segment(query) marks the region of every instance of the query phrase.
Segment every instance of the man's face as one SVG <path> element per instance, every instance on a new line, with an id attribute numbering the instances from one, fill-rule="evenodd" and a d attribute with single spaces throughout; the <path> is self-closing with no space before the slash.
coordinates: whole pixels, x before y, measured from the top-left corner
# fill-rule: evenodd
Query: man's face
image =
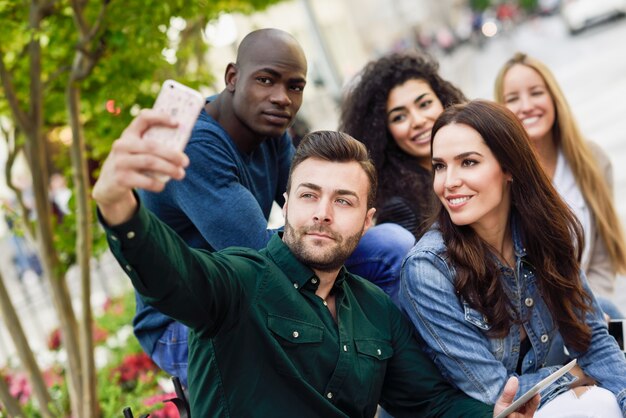
<path id="1" fill-rule="evenodd" d="M 362 167 L 356 162 L 339 163 L 310 158 L 297 165 L 292 174 L 291 188 L 285 196 L 286 200 L 283 210 L 286 222 L 283 240 L 295 256 L 303 263 L 315 270 L 324 271 L 333 271 L 341 267 L 347 258 L 352 254 L 364 232 L 371 226 L 375 209 L 367 209 L 367 198 L 370 185 L 366 174 Z"/>
<path id="2" fill-rule="evenodd" d="M 306 82 L 307 64 L 301 49 L 294 43 L 279 41 L 270 45 L 268 42 L 261 43 L 236 67 L 233 76 L 230 81 L 233 91 L 233 102 L 234 112 L 239 121 L 251 131 L 260 137 L 277 137 L 284 133 L 295 117 L 302 103 L 304 89 Z"/>

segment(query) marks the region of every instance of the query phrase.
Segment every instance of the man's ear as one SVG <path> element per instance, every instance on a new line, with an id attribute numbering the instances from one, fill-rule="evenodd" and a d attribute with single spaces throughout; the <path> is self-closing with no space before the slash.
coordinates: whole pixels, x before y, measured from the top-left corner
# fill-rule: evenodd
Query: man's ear
<path id="1" fill-rule="evenodd" d="M 231 62 L 227 65 L 224 78 L 227 90 L 234 93 L 238 75 L 238 68 L 236 64 Z"/>
<path id="2" fill-rule="evenodd" d="M 376 209 L 375 208 L 371 208 L 366 212 L 366 217 L 364 223 L 363 234 L 371 227 L 374 225 L 374 215 L 376 211 Z"/>
<path id="3" fill-rule="evenodd" d="M 286 219 L 287 213 L 288 194 L 286 191 L 283 195 L 285 202 L 282 208 L 283 217 Z"/>

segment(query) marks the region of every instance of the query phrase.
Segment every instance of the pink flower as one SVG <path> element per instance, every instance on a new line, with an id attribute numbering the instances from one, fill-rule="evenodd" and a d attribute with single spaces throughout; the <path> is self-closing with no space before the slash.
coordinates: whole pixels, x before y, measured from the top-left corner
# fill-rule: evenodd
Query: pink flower
<path id="1" fill-rule="evenodd" d="M 125 357 L 120 365 L 112 371 L 113 375 L 119 373 L 121 383 L 125 383 L 138 380 L 139 378 L 144 379 L 148 372 L 159 370 L 156 365 L 144 352 L 137 354 L 130 354 Z"/>
<path id="2" fill-rule="evenodd" d="M 96 344 L 104 342 L 108 337 L 108 332 L 104 329 L 100 327 L 96 324 L 94 324 L 93 327 L 93 331 L 92 338 L 94 343 Z"/>
<path id="3" fill-rule="evenodd" d="M 103 306 L 104 312 L 114 314 L 119 316 L 120 315 L 124 312 L 124 305 L 122 301 L 118 299 L 119 300 L 108 298 L 104 302 Z"/>
<path id="4" fill-rule="evenodd" d="M 179 414 L 177 408 L 173 403 L 164 401 L 177 397 L 172 393 L 168 394 L 160 394 L 152 396 L 147 398 L 143 401 L 144 405 L 148 406 L 152 406 L 160 402 L 163 404 L 163 407 L 150 413 L 150 418 L 179 418 Z"/>
<path id="5" fill-rule="evenodd" d="M 58 350 L 61 346 L 62 342 L 62 336 L 60 328 L 55 328 L 50 334 L 48 338 L 47 345 L 49 350 L 54 351 Z M 95 323 L 92 328 L 92 338 L 95 344 L 104 342 L 107 339 L 108 335 L 107 331 L 98 326 Z"/>
<path id="6" fill-rule="evenodd" d="M 61 333 L 59 328 L 55 328 L 50 334 L 48 338 L 47 345 L 48 349 L 54 351 L 58 350 L 60 348 L 61 344 Z"/>
<path id="7" fill-rule="evenodd" d="M 58 385 L 59 386 L 63 384 L 63 369 L 59 366 L 53 366 L 43 371 L 43 378 L 45 383 L 48 388 Z"/>
<path id="8" fill-rule="evenodd" d="M 9 386 L 9 391 L 11 396 L 16 399 L 23 405 L 27 403 L 31 396 L 32 391 L 29 383 L 25 373 L 19 373 L 12 375 L 6 375 L 7 382 Z"/>

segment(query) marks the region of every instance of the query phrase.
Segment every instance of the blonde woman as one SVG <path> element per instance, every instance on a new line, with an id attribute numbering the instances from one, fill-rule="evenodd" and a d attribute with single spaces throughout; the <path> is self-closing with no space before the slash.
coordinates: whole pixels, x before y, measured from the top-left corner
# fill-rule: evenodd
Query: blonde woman
<path id="1" fill-rule="evenodd" d="M 551 71 L 541 62 L 522 53 L 516 53 L 500 70 L 495 83 L 495 99 L 513 111 L 524 126 L 533 144 L 543 168 L 557 190 L 574 212 L 583 226 L 584 234 L 584 246 L 581 264 L 594 293 L 600 300 L 602 307 L 609 316 L 619 316 L 619 312 L 607 299 L 613 296 L 616 274 L 626 272 L 626 247 L 622 230 L 613 204 L 612 185 L 612 168 L 608 156 L 594 143 L 586 140 L 582 135 L 564 95 Z"/>

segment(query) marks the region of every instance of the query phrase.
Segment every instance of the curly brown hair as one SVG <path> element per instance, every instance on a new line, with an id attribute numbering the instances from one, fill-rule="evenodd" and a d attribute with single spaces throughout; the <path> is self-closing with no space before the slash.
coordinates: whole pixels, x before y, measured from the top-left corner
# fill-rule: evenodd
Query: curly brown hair
<path id="1" fill-rule="evenodd" d="M 379 178 L 377 208 L 393 197 L 400 196 L 421 214 L 418 224 L 422 223 L 432 208 L 432 177 L 431 172 L 420 167 L 418 160 L 400 149 L 387 128 L 387 100 L 391 90 L 409 80 L 418 79 L 427 82 L 442 104 L 444 108 L 456 104 L 466 102 L 466 98 L 459 89 L 439 75 L 439 63 L 429 55 L 415 51 L 400 53 L 393 53 L 368 63 L 355 79 L 342 103 L 339 130 L 347 133 L 365 144 L 376 167 Z M 413 231 L 417 236 L 419 231 Z"/>

